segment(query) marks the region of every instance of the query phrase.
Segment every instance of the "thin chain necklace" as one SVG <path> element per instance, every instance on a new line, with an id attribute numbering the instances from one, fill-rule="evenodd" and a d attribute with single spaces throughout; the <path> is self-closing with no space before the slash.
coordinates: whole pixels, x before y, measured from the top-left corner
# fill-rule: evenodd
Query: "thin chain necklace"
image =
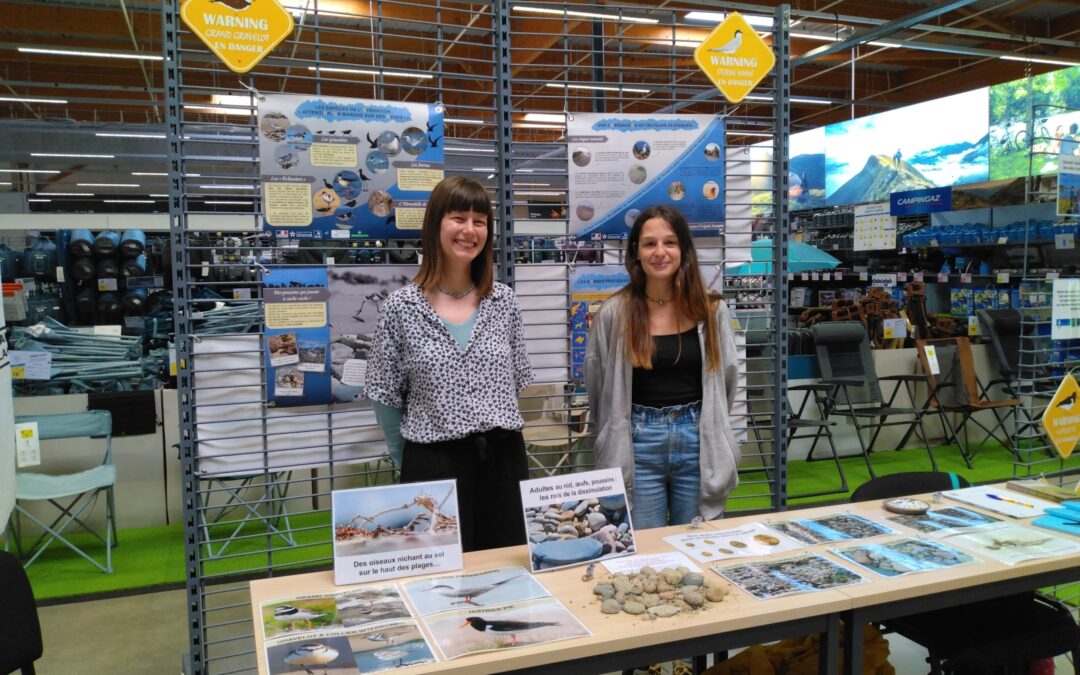
<path id="1" fill-rule="evenodd" d="M 672 299 L 662 300 L 651 297 L 648 293 L 644 293 L 645 297 L 649 300 L 661 306 L 662 306 L 672 301 L 670 300 Z"/>
<path id="2" fill-rule="evenodd" d="M 437 291 L 445 295 L 458 299 L 462 299 L 471 293 L 476 287 L 475 281 L 464 291 L 454 291 L 444 288 L 441 284 L 437 284 L 436 287 Z"/>

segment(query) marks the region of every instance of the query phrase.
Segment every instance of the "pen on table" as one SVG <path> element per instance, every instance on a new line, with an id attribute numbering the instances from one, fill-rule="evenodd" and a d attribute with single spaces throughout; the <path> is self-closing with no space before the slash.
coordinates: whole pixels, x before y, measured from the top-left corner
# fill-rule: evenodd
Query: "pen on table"
<path id="1" fill-rule="evenodd" d="M 994 500 L 1006 502 L 1019 505 L 1024 507 L 1031 508 L 1035 508 L 1034 505 L 1022 502 L 1009 498 L 1001 496 L 991 493 L 987 493 L 987 497 Z"/>

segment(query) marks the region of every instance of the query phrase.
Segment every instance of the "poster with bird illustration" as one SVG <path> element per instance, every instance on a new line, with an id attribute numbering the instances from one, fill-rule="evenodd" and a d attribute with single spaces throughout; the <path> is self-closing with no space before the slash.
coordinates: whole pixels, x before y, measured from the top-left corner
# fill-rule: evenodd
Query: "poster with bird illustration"
<path id="1" fill-rule="evenodd" d="M 318 238 L 369 240 L 419 237 L 424 209 L 431 190 L 444 176 L 443 109 L 441 105 L 321 96 L 291 95 L 264 95 L 258 106 L 258 129 L 263 212 L 265 227 L 291 239 Z"/>

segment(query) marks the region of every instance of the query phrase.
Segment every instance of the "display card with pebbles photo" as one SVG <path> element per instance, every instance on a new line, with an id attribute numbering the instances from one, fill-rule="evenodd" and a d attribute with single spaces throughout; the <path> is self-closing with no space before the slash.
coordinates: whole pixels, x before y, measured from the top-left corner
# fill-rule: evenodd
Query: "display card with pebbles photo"
<path id="1" fill-rule="evenodd" d="M 769 530 L 759 523 L 750 523 L 737 528 L 722 530 L 702 530 L 664 537 L 665 541 L 697 561 L 706 562 L 726 559 L 758 556 L 799 549 L 804 545 L 788 537 Z"/>
<path id="2" fill-rule="evenodd" d="M 539 478 L 520 482 L 532 571 L 536 572 L 565 567 L 635 553 L 637 549 L 621 472 L 617 469 L 605 469 L 595 471 Z"/>

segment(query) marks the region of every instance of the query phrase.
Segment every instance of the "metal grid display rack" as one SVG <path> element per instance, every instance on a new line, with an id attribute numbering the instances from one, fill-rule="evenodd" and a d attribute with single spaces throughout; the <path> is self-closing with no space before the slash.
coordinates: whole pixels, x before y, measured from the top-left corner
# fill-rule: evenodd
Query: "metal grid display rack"
<path id="1" fill-rule="evenodd" d="M 609 4 L 583 15 L 579 5 L 544 2 L 479 4 L 446 0 L 373 2 L 368 16 L 343 14 L 314 0 L 299 3 L 295 32 L 251 72 L 239 77 L 225 70 L 179 20 L 179 0 L 168 0 L 163 7 L 171 231 L 174 277 L 190 650 L 186 673 L 253 672 L 255 660 L 248 580 L 330 566 L 329 494 L 334 489 L 390 482 L 394 471 L 380 448 L 375 420 L 358 421 L 352 409 L 276 409 L 268 405 L 261 327 L 263 276 L 279 265 L 377 263 L 390 251 L 415 255 L 416 241 L 398 241 L 356 250 L 326 239 L 301 248 L 261 231 L 256 104 L 263 93 L 278 92 L 433 103 L 445 105 L 447 173 L 477 178 L 495 194 L 499 278 L 516 288 L 539 389 L 529 393 L 547 425 L 530 439 L 530 466 L 535 476 L 591 468 L 591 440 L 578 434 L 581 384 L 571 376 L 568 278 L 575 266 L 621 262 L 621 242 L 576 242 L 562 213 L 568 200 L 565 122 L 530 124 L 523 114 L 691 112 L 724 116 L 727 132 L 724 236 L 697 241 L 710 289 L 723 293 L 737 316 L 745 370 L 735 424 L 743 439 L 742 489 L 728 502 L 730 511 L 785 507 L 787 236 L 787 139 L 789 86 L 788 8 L 722 7 L 774 17 L 773 28 L 762 29 L 778 60 L 774 71 L 743 105 L 729 105 L 695 68 L 685 35 L 699 32 L 673 3 L 659 8 Z M 199 185 L 227 185 L 235 215 L 250 217 L 249 231 L 201 234 L 188 230 L 189 200 L 217 193 Z M 206 450 L 231 444 L 246 447 L 244 475 L 206 475 Z M 768 274 L 733 278 L 728 268 L 751 258 L 751 241 L 770 237 Z M 376 435 L 364 460 L 335 460 L 335 451 Z M 326 456 L 320 465 L 282 461 L 291 452 L 318 447 Z M 528 218 L 537 205 L 560 217 Z M 244 98 L 207 103 L 212 94 Z M 230 497 L 244 501 L 240 509 L 226 510 Z M 196 185 L 185 174 L 201 173 Z"/>

